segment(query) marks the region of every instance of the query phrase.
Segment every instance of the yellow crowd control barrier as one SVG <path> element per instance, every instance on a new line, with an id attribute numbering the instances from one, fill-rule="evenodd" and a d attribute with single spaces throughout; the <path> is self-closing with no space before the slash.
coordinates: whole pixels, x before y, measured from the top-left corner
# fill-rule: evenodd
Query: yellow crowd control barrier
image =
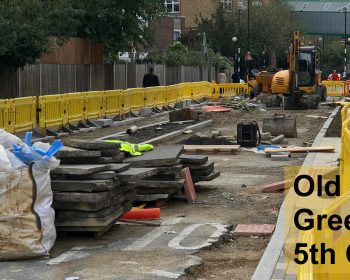
<path id="1" fill-rule="evenodd" d="M 84 118 L 82 119 L 91 119 L 103 117 L 104 115 L 103 99 L 104 95 L 102 91 L 97 91 L 93 92 L 87 92 L 83 94 L 84 106 L 83 108 L 84 112 Z"/>
<path id="2" fill-rule="evenodd" d="M 110 91 L 105 91 L 103 94 L 103 99 L 104 115 L 107 116 L 114 116 L 122 114 L 122 97 L 123 91 L 121 90 L 112 90 Z"/>
<path id="3" fill-rule="evenodd" d="M 67 124 L 67 120 L 65 106 L 65 95 L 61 94 L 55 95 L 39 96 L 39 108 L 40 112 L 39 125 L 42 128 L 57 126 L 61 126 Z"/>
<path id="4" fill-rule="evenodd" d="M 340 97 L 344 95 L 345 84 L 344 81 L 322 81 L 322 84 L 326 87 L 327 91 L 327 96 Z"/>
<path id="5" fill-rule="evenodd" d="M 157 94 L 157 87 L 152 87 L 148 88 L 144 88 L 143 91 L 143 106 L 141 107 L 156 107 L 155 98 L 155 97 Z"/>
<path id="6" fill-rule="evenodd" d="M 0 129 L 3 129 L 8 130 L 8 112 L 7 107 L 6 100 L 0 100 Z"/>
<path id="7" fill-rule="evenodd" d="M 231 83 L 229 84 L 218 84 L 217 87 L 217 93 L 222 95 L 224 97 L 229 97 L 238 96 L 242 95 L 249 94 L 249 88 L 248 84 L 235 83 Z"/>
<path id="8" fill-rule="evenodd" d="M 69 93 L 64 95 L 64 100 L 66 111 L 67 117 L 67 121 L 68 123 L 77 122 L 83 120 L 84 120 L 85 114 L 85 101 L 84 96 L 85 98 L 85 93 L 81 92 L 79 93 Z"/>
<path id="9" fill-rule="evenodd" d="M 26 97 L 22 98 L 10 99 L 6 101 L 8 112 L 8 126 L 7 128 L 9 132 L 14 133 L 23 131 L 30 130 L 36 127 L 36 97 Z"/>
<path id="10" fill-rule="evenodd" d="M 213 98 L 216 92 L 220 92 L 220 88 L 224 92 L 225 96 L 232 96 L 248 92 L 248 85 L 236 84 L 226 84 L 218 85 L 207 82 L 196 82 L 192 83 L 184 83 L 175 85 L 146 88 L 135 88 L 124 90 L 96 91 L 92 92 L 82 92 L 40 96 L 37 104 L 36 97 L 30 97 L 6 100 L 0 100 L 0 126 L 10 132 L 14 132 L 28 130 L 36 126 L 36 108 L 38 105 L 39 111 L 39 126 L 43 129 L 56 126 L 63 126 L 75 122 L 107 116 L 120 115 L 139 110 L 144 107 L 163 107 L 169 105 L 173 105 L 181 100 L 192 99 Z"/>
<path id="11" fill-rule="evenodd" d="M 165 86 L 159 86 L 161 87 L 156 87 L 156 92 L 154 98 L 155 106 L 161 108 L 168 105 L 167 102 L 167 87 Z"/>

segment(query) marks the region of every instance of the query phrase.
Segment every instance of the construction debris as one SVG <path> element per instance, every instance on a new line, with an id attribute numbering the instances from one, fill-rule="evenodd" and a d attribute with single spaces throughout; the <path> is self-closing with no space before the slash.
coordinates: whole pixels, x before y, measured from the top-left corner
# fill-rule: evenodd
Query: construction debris
<path id="1" fill-rule="evenodd" d="M 322 147 L 299 147 L 281 148 L 266 148 L 264 153 L 271 154 L 283 152 L 299 153 L 312 152 L 335 152 L 335 147 L 333 146 L 326 146 Z"/>
<path id="2" fill-rule="evenodd" d="M 238 224 L 235 230 L 234 229 L 234 234 L 237 236 L 264 236 L 273 234 L 273 233 L 275 229 L 275 225 L 273 224 Z"/>
<path id="3" fill-rule="evenodd" d="M 278 136 L 271 139 L 271 143 L 275 145 L 275 144 L 279 144 L 283 142 L 285 139 L 285 135 L 282 134 Z"/>

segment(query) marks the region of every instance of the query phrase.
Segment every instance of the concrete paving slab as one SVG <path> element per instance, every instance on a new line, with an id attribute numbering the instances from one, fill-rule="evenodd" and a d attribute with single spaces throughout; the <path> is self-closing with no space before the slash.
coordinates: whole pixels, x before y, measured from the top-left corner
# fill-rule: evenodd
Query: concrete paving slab
<path id="1" fill-rule="evenodd" d="M 61 174 L 66 175 L 64 174 L 71 175 L 85 175 L 94 173 L 102 171 L 110 171 L 110 166 L 108 165 L 87 164 L 86 164 L 61 164 L 59 167 L 51 171 L 52 174 Z"/>
<path id="2" fill-rule="evenodd" d="M 126 183 L 132 182 L 136 182 L 155 175 L 159 172 L 158 171 L 156 168 L 131 168 L 127 170 L 119 173 L 118 172 L 117 176 L 121 182 Z"/>
<path id="3" fill-rule="evenodd" d="M 65 146 L 56 154 L 56 157 L 60 159 L 65 158 L 77 158 L 75 157 L 82 158 L 90 158 L 99 157 L 101 156 L 101 152 L 96 150 L 94 151 L 85 150 L 71 147 Z"/>
<path id="4" fill-rule="evenodd" d="M 107 180 L 52 180 L 51 183 L 52 188 L 54 191 L 65 192 L 100 192 L 112 190 L 118 186 L 119 186 L 119 180 L 117 179 L 111 179 Z"/>

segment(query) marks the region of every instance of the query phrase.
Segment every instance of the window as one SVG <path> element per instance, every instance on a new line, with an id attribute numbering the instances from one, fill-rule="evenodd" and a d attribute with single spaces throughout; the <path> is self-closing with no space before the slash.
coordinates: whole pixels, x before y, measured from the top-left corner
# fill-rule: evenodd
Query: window
<path id="1" fill-rule="evenodd" d="M 180 0 L 165 0 L 166 10 L 167 8 L 168 13 L 179 13 L 180 11 Z"/>
<path id="2" fill-rule="evenodd" d="M 220 0 L 220 2 L 224 10 L 228 12 L 232 12 L 232 0 Z"/>
<path id="3" fill-rule="evenodd" d="M 181 20 L 175 18 L 174 21 L 173 38 L 174 41 L 176 41 L 180 40 L 181 36 Z"/>

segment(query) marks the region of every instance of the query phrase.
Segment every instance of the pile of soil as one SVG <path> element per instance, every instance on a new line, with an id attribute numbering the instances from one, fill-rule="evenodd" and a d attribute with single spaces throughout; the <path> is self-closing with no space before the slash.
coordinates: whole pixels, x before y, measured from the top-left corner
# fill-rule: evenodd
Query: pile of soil
<path id="1" fill-rule="evenodd" d="M 197 136 L 191 136 L 191 137 L 187 139 L 180 142 L 179 143 L 179 144 L 190 145 L 235 145 L 235 143 L 224 138 L 213 138 Z"/>

